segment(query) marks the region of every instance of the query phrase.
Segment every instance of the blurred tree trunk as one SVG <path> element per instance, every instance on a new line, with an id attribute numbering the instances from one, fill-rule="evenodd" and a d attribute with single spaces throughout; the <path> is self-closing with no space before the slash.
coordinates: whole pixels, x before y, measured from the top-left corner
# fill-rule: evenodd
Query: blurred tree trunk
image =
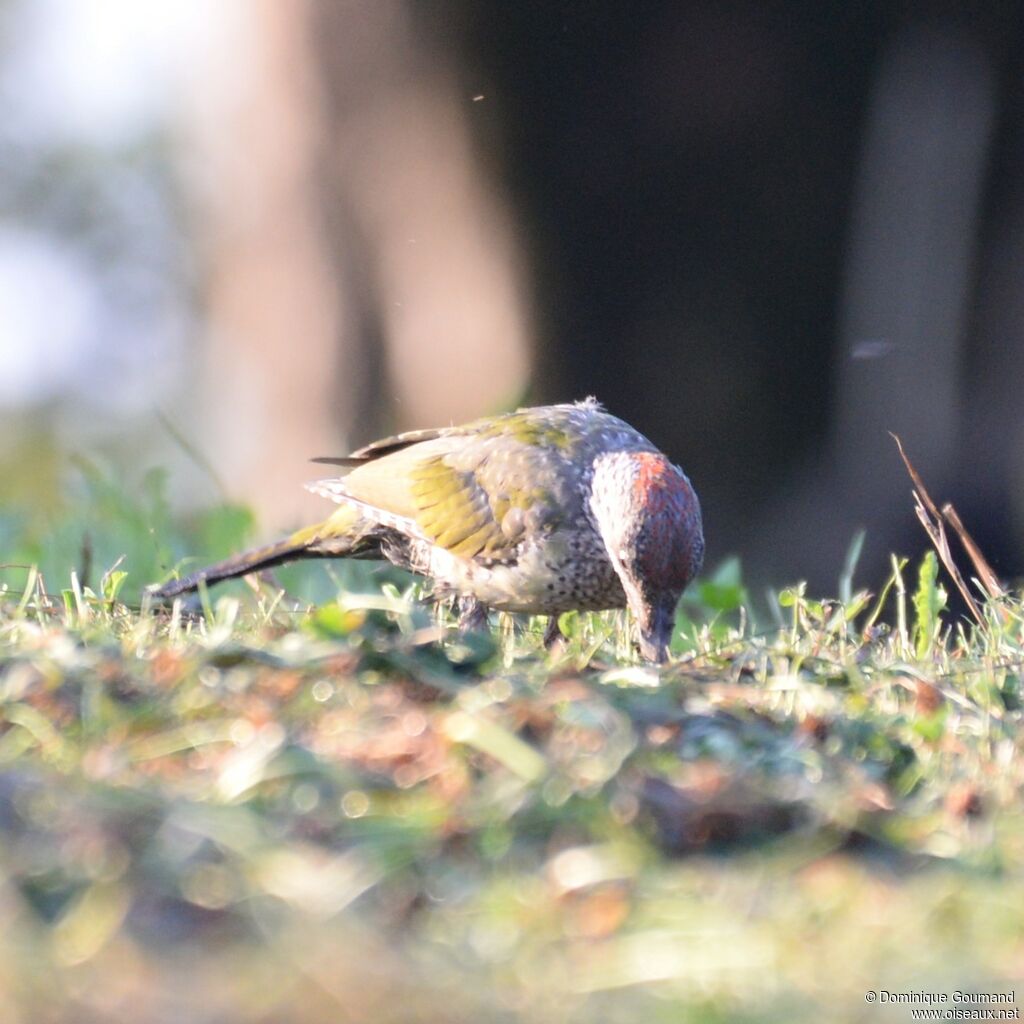
<path id="1" fill-rule="evenodd" d="M 385 430 L 455 421 L 514 403 L 525 388 L 528 372 L 528 318 L 516 238 L 503 202 L 471 147 L 466 124 L 473 94 L 458 87 L 446 50 L 434 44 L 403 2 L 335 3 L 330 0 L 255 0 L 236 8 L 230 44 L 218 50 L 235 54 L 230 66 L 204 67 L 198 125 L 204 164 L 198 170 L 208 271 L 208 324 L 201 403 L 202 428 L 232 497 L 253 502 L 265 523 L 275 528 L 325 512 L 322 499 L 304 498 L 301 483 L 312 475 L 308 457 L 341 452 Z"/>
<path id="2" fill-rule="evenodd" d="M 777 559 L 798 576 L 813 576 L 820 565 L 835 565 L 838 551 L 863 525 L 870 524 L 865 551 L 872 566 L 881 566 L 891 550 L 903 550 L 912 519 L 907 474 L 887 433 L 900 435 L 913 462 L 936 495 L 948 496 L 955 479 L 966 408 L 961 374 L 981 205 L 992 132 L 995 100 L 993 69 L 982 48 L 933 27 L 915 27 L 897 35 L 890 43 L 875 81 L 855 192 L 834 377 L 836 404 L 829 438 L 804 476 L 767 506 L 763 531 L 769 543 L 757 560 Z"/>

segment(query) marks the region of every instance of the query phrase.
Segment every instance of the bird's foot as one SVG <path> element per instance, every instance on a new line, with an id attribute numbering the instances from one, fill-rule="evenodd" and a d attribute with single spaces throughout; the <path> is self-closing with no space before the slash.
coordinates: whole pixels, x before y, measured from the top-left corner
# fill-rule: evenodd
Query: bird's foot
<path id="1" fill-rule="evenodd" d="M 458 627 L 461 632 L 483 632 L 488 630 L 489 624 L 487 610 L 483 604 L 474 598 L 468 597 L 460 597 L 457 602 L 459 611 Z"/>
<path id="2" fill-rule="evenodd" d="M 550 615 L 543 636 L 543 645 L 548 652 L 556 651 L 565 644 L 565 638 L 559 627 L 559 615 Z"/>

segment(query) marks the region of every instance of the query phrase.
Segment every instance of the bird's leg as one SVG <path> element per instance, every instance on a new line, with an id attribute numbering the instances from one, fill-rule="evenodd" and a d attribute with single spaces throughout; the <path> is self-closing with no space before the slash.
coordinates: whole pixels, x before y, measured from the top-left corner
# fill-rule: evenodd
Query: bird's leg
<path id="1" fill-rule="evenodd" d="M 487 611 L 486 607 L 475 598 L 463 595 L 458 598 L 457 604 L 459 611 L 458 629 L 463 632 L 483 632 L 488 630 L 489 626 Z"/>
<path id="2" fill-rule="evenodd" d="M 565 639 L 559 627 L 559 619 L 558 615 L 550 615 L 543 636 L 543 644 L 546 650 L 551 650 L 560 642 Z"/>

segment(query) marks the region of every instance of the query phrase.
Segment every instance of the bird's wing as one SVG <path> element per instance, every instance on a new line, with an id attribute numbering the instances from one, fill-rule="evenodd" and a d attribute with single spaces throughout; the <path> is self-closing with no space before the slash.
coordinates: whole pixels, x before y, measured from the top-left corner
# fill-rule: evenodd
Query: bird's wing
<path id="1" fill-rule="evenodd" d="M 380 459 L 425 442 L 448 438 L 461 438 L 470 441 L 501 437 L 509 441 L 530 445 L 546 445 L 564 449 L 579 437 L 574 425 L 583 415 L 592 417 L 596 412 L 603 412 L 602 407 L 592 398 L 581 403 L 550 407 L 543 416 L 536 415 L 539 410 L 526 408 L 495 416 L 484 417 L 465 424 L 413 430 L 376 440 L 343 457 L 313 457 L 312 462 L 352 468 Z"/>
<path id="2" fill-rule="evenodd" d="M 418 443 L 435 439 L 451 432 L 452 428 L 430 428 L 406 432 L 374 441 L 343 457 L 318 457 L 311 459 L 312 462 L 353 468 L 395 453 Z"/>
<path id="3" fill-rule="evenodd" d="M 414 442 L 361 463 L 342 479 L 315 485 L 316 490 L 337 500 L 354 499 L 364 506 L 414 524 L 414 532 L 461 557 L 511 561 L 528 532 L 553 528 L 564 508 L 567 497 L 559 493 L 561 481 L 551 467 L 538 459 L 536 449 L 514 438 L 445 433 Z"/>

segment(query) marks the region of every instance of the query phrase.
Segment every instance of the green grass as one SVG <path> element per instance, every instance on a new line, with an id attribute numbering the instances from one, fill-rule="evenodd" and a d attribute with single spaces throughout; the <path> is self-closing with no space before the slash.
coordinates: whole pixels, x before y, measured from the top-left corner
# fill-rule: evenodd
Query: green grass
<path id="1" fill-rule="evenodd" d="M 1024 970 L 1024 817 L 1020 804 L 1024 609 L 1017 598 L 987 605 L 982 626 L 949 615 L 936 562 L 901 563 L 869 593 L 854 591 L 852 560 L 834 601 L 811 600 L 801 585 L 776 594 L 769 616 L 754 617 L 735 561 L 708 575 L 682 603 L 673 665 L 659 671 L 637 664 L 622 615 L 563 615 L 564 648 L 550 655 L 540 647 L 541 623 L 495 618 L 492 636 L 458 637 L 401 576 L 363 568 L 319 567 L 287 577 L 288 594 L 269 584 L 208 593 L 198 612 L 138 605 L 142 584 L 166 575 L 189 550 L 221 556 L 249 529 L 244 512 L 222 509 L 178 531 L 154 481 L 135 504 L 96 475 L 75 518 L 47 525 L 0 519 L 0 538 L 19 566 L 0 573 L 0 999 L 5 1021 L 376 1022 L 439 1021 L 738 1022 L 910 1020 L 909 1007 L 865 1003 L 865 991 L 1008 991 Z M 93 555 L 83 584 L 81 534 L 89 531 Z M 329 596 L 314 608 L 293 595 Z"/>

